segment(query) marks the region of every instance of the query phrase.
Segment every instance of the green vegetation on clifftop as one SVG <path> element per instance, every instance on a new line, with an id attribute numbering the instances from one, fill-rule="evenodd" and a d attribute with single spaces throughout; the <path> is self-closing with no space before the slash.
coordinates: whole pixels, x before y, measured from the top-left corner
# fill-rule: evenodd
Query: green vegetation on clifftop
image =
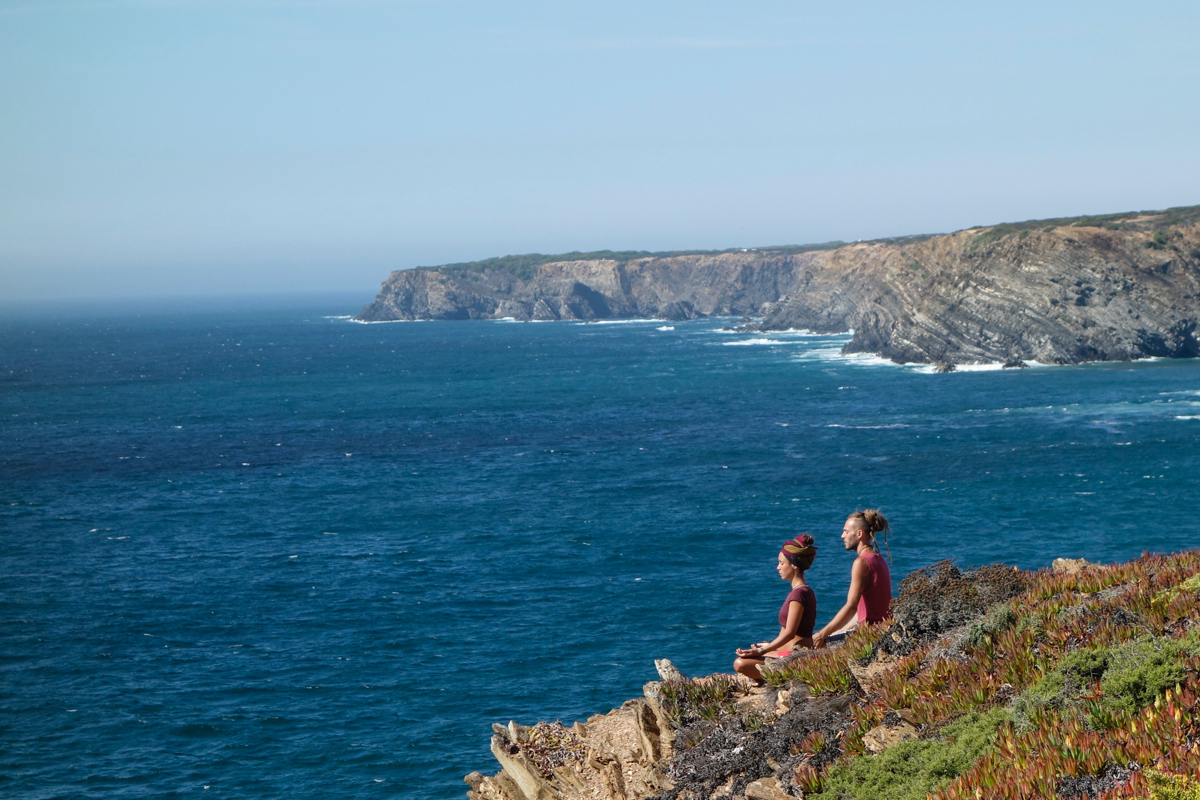
<path id="1" fill-rule="evenodd" d="M 785 255 L 791 255 L 806 252 L 835 249 L 846 244 L 839 240 L 825 243 L 757 248 L 731 248 L 723 250 L 629 251 L 614 251 L 608 250 L 585 252 L 578 251 L 556 254 L 535 253 L 488 258 L 483 260 L 417 268 L 450 273 L 468 271 L 478 273 L 489 271 L 506 271 L 523 280 L 530 280 L 542 264 L 591 260 L 611 260 L 623 262 L 645 258 L 664 258 L 694 255 L 717 255 L 744 252 L 755 252 Z"/>
<path id="2" fill-rule="evenodd" d="M 776 255 L 795 255 L 807 252 L 838 249 L 850 243 L 838 240 L 820 243 L 711 250 L 646 251 L 640 250 L 613 251 L 605 250 L 584 252 L 577 251 L 555 254 L 532 253 L 488 258 L 476 261 L 417 267 L 423 270 L 435 270 L 447 273 L 464 272 L 506 271 L 523 280 L 531 280 L 540 265 L 551 263 L 584 260 L 614 260 L 622 262 L 645 258 L 663 258 L 694 255 L 716 255 L 744 252 L 755 252 Z M 983 244 L 1017 232 L 1023 236 L 1034 230 L 1050 230 L 1063 227 L 1105 227 L 1111 229 L 1159 230 L 1171 226 L 1200 222 L 1200 205 L 1157 210 L 1030 220 L 986 226 L 975 226 L 967 230 L 979 230 L 978 243 Z M 866 243 L 896 245 L 914 244 L 932 238 L 935 234 L 913 235 L 862 240 Z"/>
<path id="3" fill-rule="evenodd" d="M 1027 800 L 1031 798 L 1143 798 L 1200 800 L 1200 604 L 1200 550 L 1151 557 L 1109 567 L 1091 565 L 1071 573 L 1023 573 L 997 564 L 963 573 L 948 561 L 915 572 L 903 581 L 894 624 L 856 632 L 842 648 L 805 653 L 767 672 L 769 681 L 780 687 L 802 682 L 813 695 L 852 697 L 849 713 L 833 741 L 837 756 L 814 758 L 801 746 L 793 749 L 800 760 L 785 767 L 780 780 L 794 780 L 795 796 L 825 800 L 856 800 L 880 797 L 943 800 Z M 879 751 L 879 731 L 899 733 L 899 741 Z"/>
<path id="4" fill-rule="evenodd" d="M 1009 718 L 1006 709 L 993 709 L 984 713 L 971 713 L 945 726 L 936 738 L 920 741 L 901 742 L 876 756 L 866 756 L 832 767 L 826 776 L 822 792 L 804 795 L 813 800 L 875 800 L 882 797 L 891 800 L 925 800 L 927 794 L 945 786 L 972 766 L 985 750 L 995 743 L 997 729 Z"/>
<path id="5" fill-rule="evenodd" d="M 1155 230 L 1176 225 L 1192 224 L 1200 221 L 1200 206 L 1172 207 L 1164 210 L 1134 211 L 1122 213 L 1030 220 L 986 226 L 976 226 L 968 230 L 980 229 L 979 244 L 990 242 L 1018 232 L 1023 236 L 1034 230 L 1048 231 L 1065 227 L 1102 227 L 1112 230 L 1132 229 L 1137 230 Z"/>

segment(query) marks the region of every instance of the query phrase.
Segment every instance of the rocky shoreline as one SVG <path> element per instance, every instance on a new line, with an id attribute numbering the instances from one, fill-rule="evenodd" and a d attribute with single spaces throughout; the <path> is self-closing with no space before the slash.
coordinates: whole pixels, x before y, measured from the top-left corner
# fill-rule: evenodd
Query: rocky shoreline
<path id="1" fill-rule="evenodd" d="M 763 688 L 739 676 L 721 674 L 689 679 L 666 661 L 655 662 L 660 678 L 619 708 L 568 727 L 555 723 L 495 725 L 490 747 L 502 769 L 493 776 L 467 775 L 469 800 L 789 800 L 793 798 L 932 798 L 938 800 L 1001 798 L 1200 798 L 1200 566 L 1200 550 L 1109 566 L 1059 559 L 1053 569 L 1030 573 L 998 564 L 965 572 L 945 561 L 912 574 L 902 583 L 893 623 L 852 635 L 840 649 L 801 652 L 774 665 Z"/>
<path id="2" fill-rule="evenodd" d="M 974 228 L 949 234 L 831 245 L 678 254 L 577 254 L 557 258 L 533 256 L 392 272 L 375 300 L 356 317 L 359 321 L 512 319 L 516 320 L 687 319 L 712 316 L 745 318 L 756 331 L 803 329 L 821 333 L 854 332 L 844 352 L 872 352 L 900 363 L 1023 365 L 1026 361 L 1059 364 L 1158 357 L 1193 357 L 1200 354 L 1200 206 L 1159 211 L 1025 222 Z"/>

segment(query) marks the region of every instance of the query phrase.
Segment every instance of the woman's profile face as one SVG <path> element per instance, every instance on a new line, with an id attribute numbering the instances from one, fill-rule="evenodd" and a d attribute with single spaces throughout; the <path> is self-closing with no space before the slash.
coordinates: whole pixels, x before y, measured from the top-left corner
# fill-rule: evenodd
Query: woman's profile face
<path id="1" fill-rule="evenodd" d="M 794 577 L 796 569 L 786 558 L 783 553 L 779 553 L 777 561 L 777 571 L 782 579 L 789 580 Z"/>

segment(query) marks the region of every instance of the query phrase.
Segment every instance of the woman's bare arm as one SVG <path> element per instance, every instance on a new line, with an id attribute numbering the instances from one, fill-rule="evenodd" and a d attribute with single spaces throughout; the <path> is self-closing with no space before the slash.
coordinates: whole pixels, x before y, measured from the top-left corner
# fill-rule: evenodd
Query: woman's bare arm
<path id="1" fill-rule="evenodd" d="M 737 650 L 737 655 L 748 658 L 762 658 L 764 654 L 775 650 L 792 641 L 796 636 L 804 611 L 803 602 L 794 600 L 789 603 L 787 620 L 778 637 L 770 643 L 763 645 L 757 645 L 752 648 Z"/>

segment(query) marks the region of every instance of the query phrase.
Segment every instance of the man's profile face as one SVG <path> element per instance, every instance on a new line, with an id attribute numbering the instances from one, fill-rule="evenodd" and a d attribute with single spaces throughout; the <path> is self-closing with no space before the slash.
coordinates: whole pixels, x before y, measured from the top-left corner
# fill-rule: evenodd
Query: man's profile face
<path id="1" fill-rule="evenodd" d="M 842 538 L 846 550 L 855 550 L 860 542 L 862 531 L 848 520 L 843 527 Z"/>

